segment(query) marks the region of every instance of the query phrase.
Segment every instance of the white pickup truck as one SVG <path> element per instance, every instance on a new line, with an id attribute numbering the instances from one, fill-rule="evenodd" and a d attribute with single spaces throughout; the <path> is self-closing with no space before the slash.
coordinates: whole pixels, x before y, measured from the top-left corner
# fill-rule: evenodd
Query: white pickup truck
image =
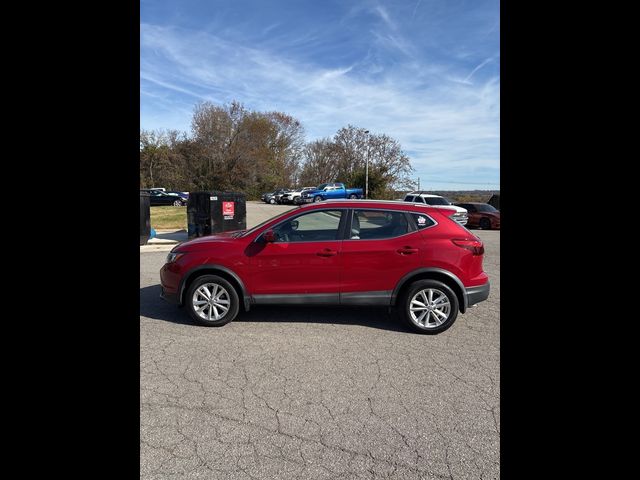
<path id="1" fill-rule="evenodd" d="M 301 198 L 303 193 L 309 191 L 315 190 L 317 187 L 304 187 L 302 189 L 284 193 L 280 199 L 280 203 L 286 203 L 284 204 L 295 203 L 300 203 Z"/>
<path id="2" fill-rule="evenodd" d="M 451 210 L 455 210 L 456 212 L 452 217 L 455 221 L 462 225 L 466 225 L 468 221 L 468 214 L 467 210 L 461 207 L 454 205 L 445 198 L 441 196 L 425 193 L 421 191 L 416 192 L 411 192 L 406 195 L 404 199 L 405 202 L 410 202 L 423 204 L 427 204 L 436 208 L 445 208 Z"/>

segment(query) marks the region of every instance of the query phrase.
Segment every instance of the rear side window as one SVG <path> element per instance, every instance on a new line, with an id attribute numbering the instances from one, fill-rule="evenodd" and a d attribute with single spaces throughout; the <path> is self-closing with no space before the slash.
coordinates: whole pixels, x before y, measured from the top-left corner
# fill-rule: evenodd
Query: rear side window
<path id="1" fill-rule="evenodd" d="M 404 212 L 381 211 L 371 210 L 355 210 L 353 214 L 349 238 L 353 240 L 374 240 L 392 238 L 400 236 L 409 232 L 409 223 Z"/>
<path id="2" fill-rule="evenodd" d="M 411 213 L 411 215 L 414 221 L 416 226 L 419 230 L 422 229 L 426 228 L 430 226 L 435 225 L 435 222 L 429 217 L 423 214 Z"/>

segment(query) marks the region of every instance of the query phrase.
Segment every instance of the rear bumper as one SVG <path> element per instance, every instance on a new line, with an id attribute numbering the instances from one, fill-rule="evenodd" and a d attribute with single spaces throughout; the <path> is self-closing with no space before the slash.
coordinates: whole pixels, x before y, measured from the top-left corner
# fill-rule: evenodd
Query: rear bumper
<path id="1" fill-rule="evenodd" d="M 467 304 L 468 307 L 484 301 L 488 298 L 490 291 L 490 284 L 488 281 L 486 284 L 478 286 L 470 287 L 466 288 Z"/>

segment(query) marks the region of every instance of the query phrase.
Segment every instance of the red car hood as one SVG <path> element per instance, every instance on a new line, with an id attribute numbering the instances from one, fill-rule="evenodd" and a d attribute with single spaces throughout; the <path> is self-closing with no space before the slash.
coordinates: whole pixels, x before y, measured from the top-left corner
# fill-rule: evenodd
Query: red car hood
<path id="1" fill-rule="evenodd" d="M 242 230 L 237 230 L 235 231 L 231 231 L 218 233 L 189 240 L 178 245 L 175 249 L 177 251 L 186 251 L 194 249 L 199 249 L 213 243 L 234 241 L 237 239 L 232 237 L 233 233 L 237 233 Z"/>

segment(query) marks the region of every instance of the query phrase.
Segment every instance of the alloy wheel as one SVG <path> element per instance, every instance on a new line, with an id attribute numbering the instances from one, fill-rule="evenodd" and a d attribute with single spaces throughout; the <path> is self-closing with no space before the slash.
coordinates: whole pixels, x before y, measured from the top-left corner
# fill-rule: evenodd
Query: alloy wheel
<path id="1" fill-rule="evenodd" d="M 444 292 L 436 288 L 427 288 L 417 292 L 412 298 L 410 302 L 409 309 L 410 317 L 413 323 L 422 328 L 434 328 L 440 326 L 449 318 L 451 311 L 451 305 L 448 297 Z"/>
<path id="2" fill-rule="evenodd" d="M 229 294 L 225 288 L 218 284 L 214 283 L 205 283 L 198 288 L 194 293 L 192 299 L 192 303 L 195 313 L 201 318 L 209 321 L 222 319 L 226 315 L 229 310 L 231 301 Z"/>

